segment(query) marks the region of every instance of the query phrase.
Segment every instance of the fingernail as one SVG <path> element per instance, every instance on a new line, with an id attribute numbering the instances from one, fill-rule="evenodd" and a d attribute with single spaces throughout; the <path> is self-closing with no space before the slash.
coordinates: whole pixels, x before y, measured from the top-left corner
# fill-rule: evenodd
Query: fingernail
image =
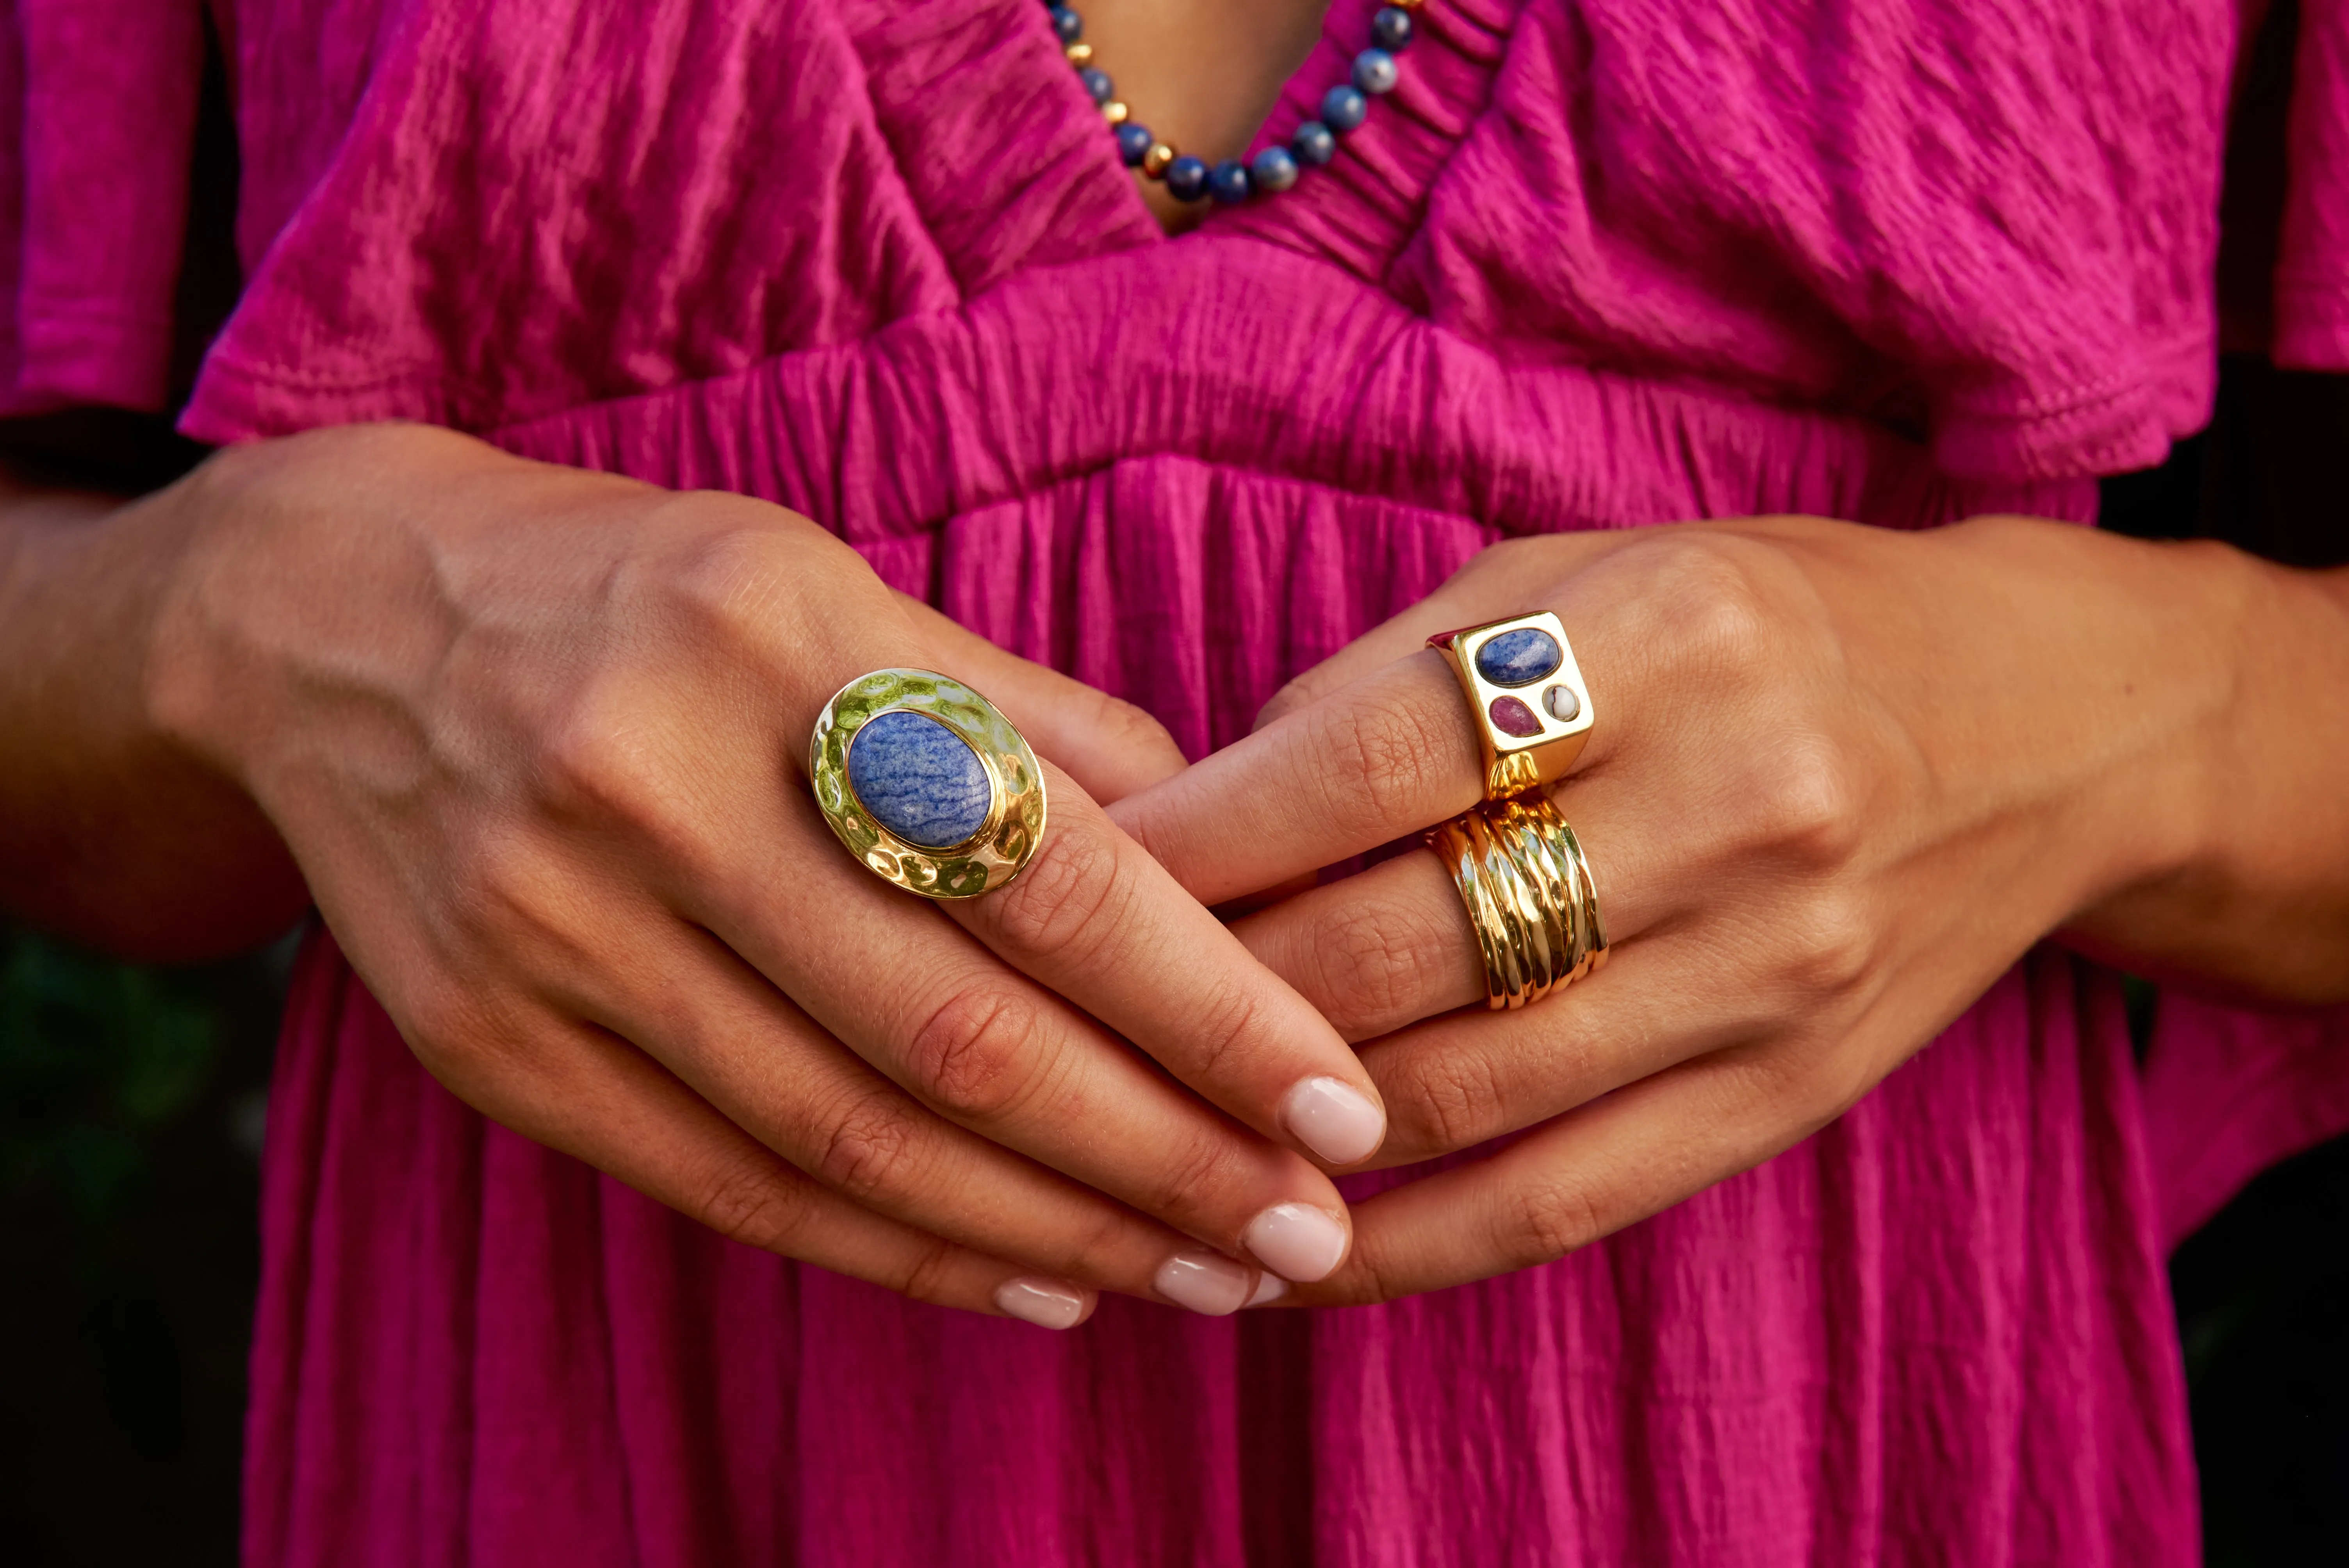
<path id="1" fill-rule="evenodd" d="M 1261 1306 L 1278 1300 L 1288 1294 L 1290 1286 L 1288 1282 L 1269 1272 L 1260 1273 L 1257 1287 L 1245 1305 L 1251 1307 Z"/>
<path id="2" fill-rule="evenodd" d="M 1382 1140 L 1385 1126 L 1383 1113 L 1359 1091 L 1335 1078 L 1319 1077 L 1299 1082 L 1287 1095 L 1280 1109 L 1280 1124 L 1324 1161 L 1334 1166 L 1350 1165 L 1369 1157 Z"/>
<path id="3" fill-rule="evenodd" d="M 1072 1287 L 1044 1279 L 1019 1276 L 999 1284 L 992 1297 L 997 1307 L 1009 1315 L 1048 1329 L 1065 1330 L 1076 1325 L 1083 1315 L 1086 1304 L 1083 1295 Z"/>
<path id="4" fill-rule="evenodd" d="M 1324 1211 L 1303 1202 L 1289 1202 L 1270 1207 L 1254 1218 L 1242 1233 L 1243 1243 L 1258 1261 L 1287 1280 L 1303 1283 L 1317 1282 L 1334 1271 L 1345 1254 L 1349 1240 L 1342 1226 Z"/>
<path id="5" fill-rule="evenodd" d="M 1251 1293 L 1248 1269 L 1216 1253 L 1190 1250 L 1170 1257 L 1154 1274 L 1153 1286 L 1170 1301 L 1201 1315 L 1219 1316 L 1232 1314 L 1246 1304 Z"/>

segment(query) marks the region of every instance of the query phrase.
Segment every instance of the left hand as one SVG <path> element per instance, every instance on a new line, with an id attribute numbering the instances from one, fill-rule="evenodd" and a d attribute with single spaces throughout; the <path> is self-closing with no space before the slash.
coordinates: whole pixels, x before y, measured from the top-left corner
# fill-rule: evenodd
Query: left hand
<path id="1" fill-rule="evenodd" d="M 1237 922 L 1246 944 L 1357 1042 L 1392 1116 L 1381 1164 L 1410 1163 L 1534 1127 L 1500 1152 L 1357 1204 L 1355 1247 L 1343 1270 L 1288 1301 L 1324 1305 L 1396 1297 L 1551 1260 L 1771 1157 L 1839 1114 L 1954 1018 L 2041 937 L 2189 864 L 2217 798 L 2209 758 L 2230 717 L 2229 649 L 2248 597 L 2222 552 L 2144 546 L 2067 525 L 1992 518 L 1919 535 L 1791 517 L 1515 541 L 1486 550 L 1437 593 L 1291 684 L 1250 738 L 1113 808 L 1112 815 L 1205 903 L 1227 902 L 1417 832 L 1475 802 L 1482 771 L 1463 694 L 1426 636 L 1547 608 L 1561 615 L 1593 697 L 1594 736 L 1556 800 L 1589 854 L 1613 954 L 1607 967 L 1562 994 L 1515 1013 L 1487 1012 L 1475 943 L 1456 892 L 1435 855 L 1417 850 Z"/>

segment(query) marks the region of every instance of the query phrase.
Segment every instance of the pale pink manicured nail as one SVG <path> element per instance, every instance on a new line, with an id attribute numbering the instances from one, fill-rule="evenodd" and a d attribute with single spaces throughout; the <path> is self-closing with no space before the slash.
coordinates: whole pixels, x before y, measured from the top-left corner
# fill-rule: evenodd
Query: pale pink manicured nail
<path id="1" fill-rule="evenodd" d="M 1289 1283 L 1270 1272 L 1260 1273 L 1257 1287 L 1245 1305 L 1251 1307 L 1261 1306 L 1278 1300 L 1289 1293 Z"/>
<path id="2" fill-rule="evenodd" d="M 1247 1268 L 1216 1253 L 1190 1250 L 1170 1257 L 1154 1275 L 1154 1287 L 1170 1301 L 1201 1315 L 1220 1316 L 1233 1313 L 1244 1305 L 1252 1293 Z"/>
<path id="3" fill-rule="evenodd" d="M 1085 1301 L 1082 1294 L 1070 1286 L 1044 1279 L 1019 1276 L 1004 1282 L 994 1291 L 993 1303 L 1006 1315 L 1048 1329 L 1064 1330 L 1076 1325 L 1084 1314 Z"/>
<path id="4" fill-rule="evenodd" d="M 1386 1125 L 1382 1112 L 1356 1089 L 1334 1078 L 1318 1077 L 1299 1082 L 1287 1095 L 1278 1112 L 1281 1125 L 1330 1166 L 1350 1165 L 1369 1157 L 1381 1142 Z"/>
<path id="5" fill-rule="evenodd" d="M 1349 1240 L 1343 1227 L 1324 1211 L 1300 1202 L 1273 1206 L 1256 1216 L 1244 1230 L 1241 1241 L 1261 1264 L 1287 1280 L 1303 1283 L 1318 1282 L 1334 1271 L 1345 1255 Z"/>

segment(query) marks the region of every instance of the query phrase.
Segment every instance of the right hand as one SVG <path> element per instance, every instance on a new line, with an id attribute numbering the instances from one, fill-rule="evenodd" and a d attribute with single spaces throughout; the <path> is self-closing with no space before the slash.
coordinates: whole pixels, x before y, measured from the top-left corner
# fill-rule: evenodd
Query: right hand
<path id="1" fill-rule="evenodd" d="M 250 794 L 285 838 L 343 950 L 432 1075 L 479 1110 L 739 1239 L 936 1302 L 1067 1326 L 1089 1315 L 1100 1287 L 1224 1312 L 1274 1287 L 1257 1270 L 1316 1279 L 1337 1268 L 1350 1233 L 1345 1206 L 1321 1168 L 1366 1161 L 1384 1130 L 1374 1087 L 1340 1036 L 1122 832 L 1095 804 L 1180 769 L 1172 740 L 1140 711 L 999 650 L 885 586 L 850 548 L 804 519 L 768 504 L 529 463 L 428 427 L 349 427 L 224 452 L 153 503 L 194 508 L 186 562 L 159 616 L 148 690 L 157 723 Z M 1046 761 L 1051 827 L 1021 878 L 982 899 L 935 906 L 885 885 L 849 857 L 816 812 L 802 769 L 818 710 L 848 678 L 891 665 L 936 668 L 967 679 L 1002 707 Z"/>

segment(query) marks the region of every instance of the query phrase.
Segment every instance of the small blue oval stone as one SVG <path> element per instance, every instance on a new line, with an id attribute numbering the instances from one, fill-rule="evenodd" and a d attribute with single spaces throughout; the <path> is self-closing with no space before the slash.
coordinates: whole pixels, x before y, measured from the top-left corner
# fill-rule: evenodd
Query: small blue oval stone
<path id="1" fill-rule="evenodd" d="M 1361 91 L 1350 85 L 1340 84 L 1330 88 L 1325 95 L 1322 105 L 1321 121 L 1332 131 L 1340 133 L 1349 132 L 1361 125 L 1368 113 L 1368 100 Z"/>
<path id="2" fill-rule="evenodd" d="M 1261 150 L 1250 162 L 1248 170 L 1252 185 L 1256 190 L 1268 193 L 1286 191 L 1296 184 L 1299 175 L 1299 168 L 1292 154 L 1285 148 L 1275 145 Z"/>
<path id="3" fill-rule="evenodd" d="M 983 828 L 992 801 L 989 781 L 983 764 L 968 744 L 948 727 L 924 714 L 899 709 L 874 717 L 859 728 L 852 739 L 847 758 L 848 781 L 859 802 L 885 828 L 904 841 L 928 849 L 944 849 L 968 841 Z"/>
<path id="4" fill-rule="evenodd" d="M 1136 122 L 1128 119 L 1115 128 L 1115 136 L 1123 162 L 1128 166 L 1139 166 L 1155 140 L 1152 131 Z"/>
<path id="5" fill-rule="evenodd" d="M 1184 201 L 1196 201 L 1206 193 L 1209 173 L 1207 165 L 1201 160 L 1192 155 L 1182 155 L 1173 160 L 1164 170 L 1164 182 L 1170 194 Z"/>
<path id="6" fill-rule="evenodd" d="M 1208 177 L 1208 191 L 1218 203 L 1232 204 L 1246 201 L 1251 193 L 1251 181 L 1247 166 L 1236 160 L 1225 160 L 1215 165 Z"/>
<path id="7" fill-rule="evenodd" d="M 1373 15 L 1371 26 L 1371 36 L 1377 46 L 1391 52 L 1400 50 L 1407 46 L 1413 39 L 1415 29 L 1410 12 L 1401 7 L 1390 5 L 1381 8 Z"/>
<path id="8" fill-rule="evenodd" d="M 1353 85 L 1366 94 L 1380 95 L 1392 90 L 1399 80 L 1399 65 L 1392 54 L 1382 48 L 1365 48 L 1356 57 L 1352 66 L 1351 77 Z"/>
<path id="9" fill-rule="evenodd" d="M 1097 104 L 1106 104 L 1113 96 L 1114 90 L 1112 79 L 1105 72 L 1097 67 L 1086 67 L 1077 73 L 1080 80 Z"/>
<path id="10" fill-rule="evenodd" d="M 1291 147 L 1295 156 L 1303 163 L 1326 166 L 1334 157 L 1337 150 L 1336 137 L 1328 126 L 1318 120 L 1309 120 L 1300 124 L 1292 137 Z"/>
<path id="11" fill-rule="evenodd" d="M 1050 15 L 1057 36 L 1063 45 L 1077 42 L 1081 36 L 1082 28 L 1081 19 L 1074 10 L 1063 5 L 1055 5 L 1050 9 Z"/>
<path id="12" fill-rule="evenodd" d="M 1556 672 L 1562 661 L 1562 652 L 1556 639 L 1538 628 L 1522 627 L 1495 636 L 1480 646 L 1475 659 L 1478 672 L 1491 685 L 1512 687 L 1528 685 Z"/>

